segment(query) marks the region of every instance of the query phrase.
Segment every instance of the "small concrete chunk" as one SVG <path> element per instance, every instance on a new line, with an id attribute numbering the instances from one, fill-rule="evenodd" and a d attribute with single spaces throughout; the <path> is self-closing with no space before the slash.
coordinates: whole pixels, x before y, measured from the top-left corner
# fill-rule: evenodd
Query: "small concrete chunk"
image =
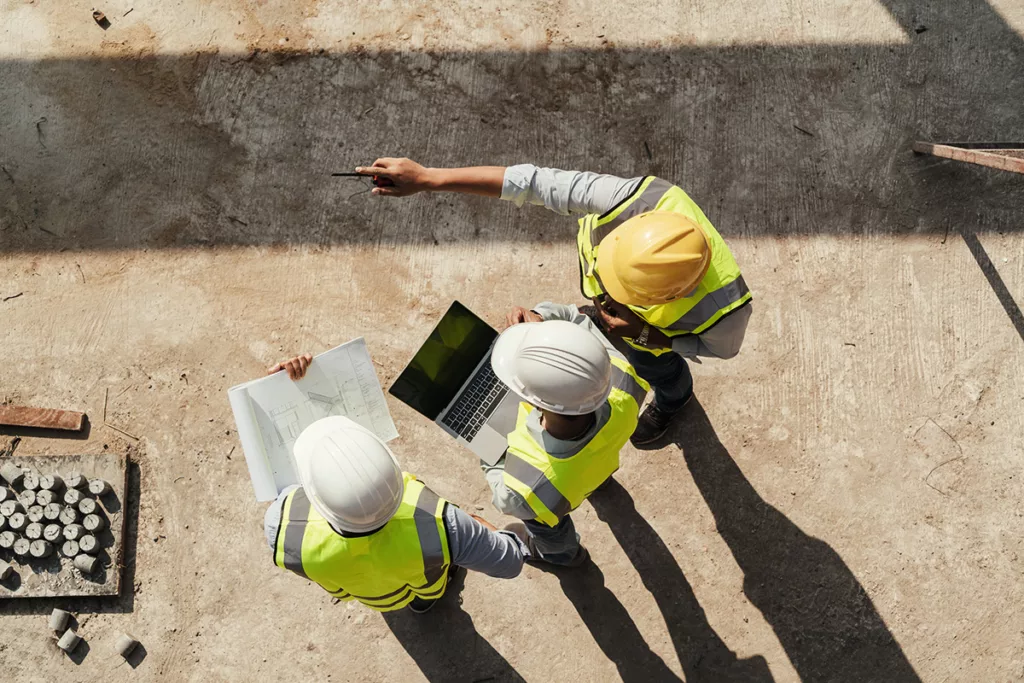
<path id="1" fill-rule="evenodd" d="M 18 499 L 21 504 L 26 508 L 36 505 L 36 492 L 33 490 L 28 490 L 26 489 L 19 494 Z"/>
<path id="2" fill-rule="evenodd" d="M 45 475 L 40 478 L 40 489 L 53 491 L 60 490 L 64 485 L 63 479 L 58 475 Z"/>
<path id="3" fill-rule="evenodd" d="M 83 497 L 82 491 L 70 487 L 64 494 L 64 503 L 69 506 L 77 506 Z"/>
<path id="4" fill-rule="evenodd" d="M 93 479 L 89 481 L 88 489 L 91 494 L 95 496 L 103 496 L 110 492 L 111 488 L 109 484 L 105 480 L 99 479 Z"/>
<path id="5" fill-rule="evenodd" d="M 0 548 L 7 549 L 12 549 L 18 535 L 11 531 L 2 531 L 0 534 Z"/>
<path id="6" fill-rule="evenodd" d="M 20 557 L 24 557 L 29 555 L 31 543 L 28 539 L 22 538 L 18 538 L 13 545 L 13 549 L 15 554 Z"/>
<path id="7" fill-rule="evenodd" d="M 73 540 L 66 540 L 61 547 L 61 553 L 66 557 L 72 559 L 79 555 L 80 550 L 77 541 Z"/>
<path id="8" fill-rule="evenodd" d="M 88 482 L 87 478 L 79 474 L 68 477 L 64 481 L 65 486 L 69 489 L 83 489 L 88 486 Z"/>
<path id="9" fill-rule="evenodd" d="M 118 638 L 115 644 L 115 650 L 122 657 L 127 658 L 139 643 L 135 637 L 129 634 L 125 633 Z"/>
<path id="10" fill-rule="evenodd" d="M 25 527 L 24 536 L 30 540 L 36 540 L 42 538 L 43 530 L 43 525 L 37 522 L 32 522 Z"/>
<path id="11" fill-rule="evenodd" d="M 38 474 L 32 471 L 26 471 L 22 480 L 22 487 L 27 491 L 35 491 L 39 489 L 39 478 Z"/>
<path id="12" fill-rule="evenodd" d="M 25 473 L 21 467 L 13 463 L 7 462 L 0 469 L 0 475 L 9 485 L 13 486 L 20 482 L 23 478 Z"/>
<path id="13" fill-rule="evenodd" d="M 52 554 L 53 550 L 53 545 L 47 541 L 39 539 L 41 540 L 32 540 L 30 547 L 30 554 L 36 558 L 45 558 Z"/>
<path id="14" fill-rule="evenodd" d="M 26 515 L 30 522 L 41 522 L 44 518 L 44 508 L 39 505 L 33 505 L 27 509 Z"/>
<path id="15" fill-rule="evenodd" d="M 98 547 L 98 542 L 94 536 L 86 534 L 80 537 L 78 540 L 80 551 L 84 553 L 92 553 L 96 551 Z"/>
<path id="16" fill-rule="evenodd" d="M 78 509 L 82 515 L 90 515 L 96 512 L 97 506 L 96 500 L 91 498 L 84 498 L 79 502 Z"/>
<path id="17" fill-rule="evenodd" d="M 55 522 L 59 520 L 63 507 L 58 503 L 54 502 L 44 506 L 44 518 L 48 521 Z"/>
<path id="18" fill-rule="evenodd" d="M 36 493 L 36 504 L 44 507 L 59 499 L 53 490 L 41 490 Z"/>
<path id="19" fill-rule="evenodd" d="M 43 530 L 43 539 L 52 543 L 57 542 L 62 539 L 62 527 L 58 524 L 47 524 Z"/>
<path id="20" fill-rule="evenodd" d="M 8 517 L 8 525 L 11 530 L 19 533 L 24 530 L 28 522 L 26 516 L 20 512 L 16 512 Z"/>
<path id="21" fill-rule="evenodd" d="M 7 562 L 1 559 L 0 560 L 0 581 L 7 579 L 14 570 L 12 566 Z"/>
<path id="22" fill-rule="evenodd" d="M 79 554 L 74 559 L 73 563 L 76 568 L 83 573 L 88 574 L 92 573 L 96 569 L 97 563 L 97 558 L 94 556 L 86 554 Z"/>
<path id="23" fill-rule="evenodd" d="M 62 631 L 66 628 L 71 616 L 69 612 L 58 608 L 54 608 L 49 618 L 49 629 L 56 631 Z"/>
<path id="24" fill-rule="evenodd" d="M 83 521 L 83 525 L 86 530 L 91 533 L 103 530 L 106 526 L 106 522 L 105 518 L 95 514 L 90 514 L 85 517 Z"/>
<path id="25" fill-rule="evenodd" d="M 59 519 L 62 524 L 67 525 L 75 524 L 79 520 L 79 515 L 77 509 L 71 505 L 67 505 L 61 510 L 59 515 Z"/>
<path id="26" fill-rule="evenodd" d="M 0 514 L 8 517 L 12 516 L 15 512 L 24 512 L 25 508 L 18 500 L 12 499 L 0 503 Z"/>
<path id="27" fill-rule="evenodd" d="M 82 639 L 73 630 L 68 629 L 61 637 L 58 641 L 58 647 L 63 651 L 70 654 L 78 645 Z"/>
<path id="28" fill-rule="evenodd" d="M 84 528 L 78 524 L 71 524 L 63 527 L 63 535 L 66 540 L 76 540 L 76 541 L 84 535 Z"/>

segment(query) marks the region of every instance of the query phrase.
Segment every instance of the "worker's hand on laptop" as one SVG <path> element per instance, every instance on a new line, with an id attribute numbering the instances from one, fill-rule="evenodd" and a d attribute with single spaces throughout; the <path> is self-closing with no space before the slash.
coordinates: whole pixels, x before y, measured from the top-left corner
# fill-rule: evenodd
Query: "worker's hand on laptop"
<path id="1" fill-rule="evenodd" d="M 403 197 L 430 189 L 430 170 L 407 158 L 379 158 L 369 167 L 356 167 L 355 172 L 365 175 L 374 176 L 378 186 L 372 190 L 372 194 L 386 196 Z"/>
<path id="2" fill-rule="evenodd" d="M 286 370 L 291 380 L 299 380 L 305 375 L 308 368 L 312 361 L 312 355 L 307 353 L 276 364 L 268 369 L 268 374 L 273 374 L 282 370 Z"/>
<path id="3" fill-rule="evenodd" d="M 542 322 L 543 318 L 538 314 L 528 309 L 516 305 L 506 316 L 506 328 L 524 322 Z"/>

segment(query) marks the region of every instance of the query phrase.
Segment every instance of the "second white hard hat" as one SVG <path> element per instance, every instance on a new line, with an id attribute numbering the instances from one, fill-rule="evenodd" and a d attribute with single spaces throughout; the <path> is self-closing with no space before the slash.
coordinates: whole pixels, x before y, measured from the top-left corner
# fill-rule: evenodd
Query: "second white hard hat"
<path id="1" fill-rule="evenodd" d="M 398 462 L 388 447 L 373 433 L 346 417 L 332 416 L 315 421 L 300 434 L 294 445 L 294 453 L 300 481 L 313 507 L 337 530 L 356 533 L 371 531 L 383 526 L 396 512 L 401 503 L 404 490 L 403 476 Z"/>
<path id="2" fill-rule="evenodd" d="M 492 351 L 491 362 L 496 375 L 513 391 L 532 405 L 564 415 L 580 415 L 592 412 L 605 402 L 611 390 L 611 365 L 608 351 L 593 333 L 568 321 L 554 320 L 535 323 L 523 323 L 512 326 L 501 334 Z"/>

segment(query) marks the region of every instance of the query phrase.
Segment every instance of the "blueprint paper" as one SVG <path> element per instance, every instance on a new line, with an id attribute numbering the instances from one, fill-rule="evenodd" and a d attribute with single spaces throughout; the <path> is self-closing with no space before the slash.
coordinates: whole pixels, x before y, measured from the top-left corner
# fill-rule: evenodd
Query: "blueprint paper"
<path id="1" fill-rule="evenodd" d="M 346 416 L 374 433 L 385 442 L 398 437 L 397 432 L 363 338 L 358 338 L 315 357 L 304 378 L 294 383 L 284 371 L 231 388 L 228 395 L 258 502 L 272 500 L 287 486 L 299 483 L 292 450 L 296 439 L 305 427 L 317 420 L 332 415 Z"/>

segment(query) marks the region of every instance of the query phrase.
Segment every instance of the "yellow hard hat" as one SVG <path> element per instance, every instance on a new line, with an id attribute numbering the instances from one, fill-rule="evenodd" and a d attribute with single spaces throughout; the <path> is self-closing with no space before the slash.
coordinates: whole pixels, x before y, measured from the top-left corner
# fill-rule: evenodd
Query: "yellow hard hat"
<path id="1" fill-rule="evenodd" d="M 650 211 L 629 219 L 614 230 L 600 242 L 597 258 L 597 270 L 606 293 L 614 300 L 627 305 L 648 306 L 670 302 L 681 298 L 693 291 L 702 280 L 710 265 L 711 249 L 703 230 L 696 222 L 679 213 L 667 211 Z"/>

